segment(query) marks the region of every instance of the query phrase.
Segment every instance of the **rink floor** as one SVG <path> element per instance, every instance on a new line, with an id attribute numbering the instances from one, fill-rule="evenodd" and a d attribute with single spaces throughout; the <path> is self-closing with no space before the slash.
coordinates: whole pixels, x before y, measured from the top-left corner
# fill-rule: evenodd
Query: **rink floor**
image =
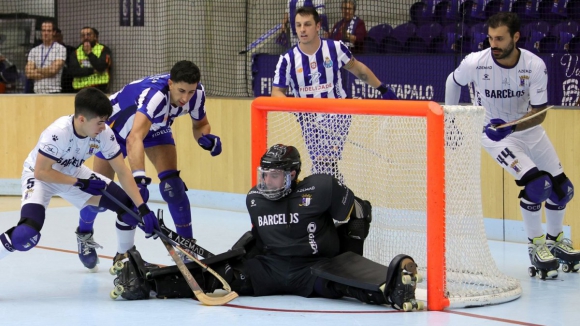
<path id="1" fill-rule="evenodd" d="M 566 274 L 561 271 L 557 279 L 545 281 L 528 277 L 527 270 L 529 264 L 526 245 L 506 242 L 489 241 L 491 252 L 500 270 L 506 274 L 520 280 L 523 291 L 521 298 L 511 302 L 493 306 L 464 309 L 451 309 L 440 312 L 425 311 L 409 313 L 401 312 L 382 306 L 365 305 L 353 300 L 308 299 L 294 296 L 240 297 L 223 307 L 207 307 L 194 300 L 186 299 L 127 301 L 123 299 L 111 300 L 108 293 L 113 289 L 113 277 L 107 272 L 117 248 L 113 213 L 100 214 L 95 224 L 95 240 L 105 248 L 100 250 L 100 270 L 96 273 L 89 273 L 78 260 L 75 230 L 78 223 L 78 210 L 56 197 L 49 207 L 39 246 L 26 253 L 16 252 L 0 261 L 0 325 L 163 325 L 293 325 L 406 325 L 576 325 L 580 317 L 577 301 L 580 285 L 580 273 Z M 250 227 L 248 215 L 242 213 L 198 208 L 192 208 L 194 235 L 200 245 L 215 253 L 226 251 Z M 139 230 L 136 239 L 136 246 L 147 261 L 167 265 L 173 264 L 160 241 L 147 240 Z M 16 197 L 0 197 L 0 233 L 18 223 L 20 200 Z M 166 220 L 170 219 L 165 205 L 151 203 L 151 208 L 166 208 Z M 171 220 L 166 223 L 172 227 Z"/>

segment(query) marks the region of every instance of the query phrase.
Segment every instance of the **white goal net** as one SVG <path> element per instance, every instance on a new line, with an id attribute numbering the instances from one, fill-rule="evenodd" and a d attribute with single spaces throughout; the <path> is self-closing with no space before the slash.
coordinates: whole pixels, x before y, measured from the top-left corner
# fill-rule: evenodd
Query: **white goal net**
<path id="1" fill-rule="evenodd" d="M 346 115 L 284 112 L 267 112 L 267 147 L 279 143 L 296 146 L 301 154 L 303 163 L 300 178 L 315 173 L 333 174 L 346 184 L 358 197 L 371 201 L 373 208 L 373 220 L 370 234 L 365 243 L 365 257 L 385 265 L 397 254 L 403 253 L 413 256 L 426 280 L 418 286 L 424 290 L 429 282 L 426 254 L 433 241 L 442 241 L 443 237 L 427 240 L 426 232 L 427 182 L 426 117 L 363 115 Z M 484 112 L 482 107 L 453 106 L 445 108 L 445 154 L 445 178 L 446 210 L 445 223 L 445 266 L 434 266 L 446 270 L 445 292 L 451 307 L 477 306 L 511 301 L 522 295 L 519 281 L 500 273 L 490 253 L 484 228 L 481 201 L 480 168 L 480 140 Z"/>

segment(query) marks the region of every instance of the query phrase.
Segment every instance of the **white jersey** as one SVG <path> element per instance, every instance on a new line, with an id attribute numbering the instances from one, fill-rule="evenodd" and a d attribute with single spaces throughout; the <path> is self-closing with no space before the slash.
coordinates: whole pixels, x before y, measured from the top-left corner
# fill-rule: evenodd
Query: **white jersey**
<path id="1" fill-rule="evenodd" d="M 540 107 L 547 104 L 547 69 L 543 60 L 534 54 L 524 49 L 519 49 L 521 52 L 516 65 L 512 67 L 505 67 L 496 62 L 489 48 L 478 52 L 472 53 L 465 57 L 459 66 L 453 73 L 454 82 L 463 87 L 472 82 L 474 86 L 474 105 L 483 106 L 486 110 L 485 125 L 493 118 L 500 118 L 507 122 L 519 119 L 529 111 L 529 107 Z"/>
<path id="2" fill-rule="evenodd" d="M 66 61 L 66 48 L 62 45 L 54 41 L 51 46 L 47 47 L 43 44 L 41 44 L 31 50 L 28 56 L 28 61 L 34 62 L 37 68 L 45 68 L 51 65 L 54 61 L 59 60 Z M 39 79 L 34 81 L 34 93 L 52 93 L 61 92 L 61 80 L 63 69 L 62 67 L 53 77 Z"/>
<path id="3" fill-rule="evenodd" d="M 24 170 L 33 171 L 36 163 L 37 155 L 43 155 L 57 162 L 53 164 L 52 168 L 64 174 L 74 176 L 77 171 L 87 159 L 98 152 L 101 152 L 106 159 L 112 159 L 121 153 L 120 147 L 115 138 L 113 131 L 107 126 L 96 138 L 84 137 L 78 136 L 74 130 L 73 125 L 73 115 L 68 115 L 58 119 L 43 131 L 37 144 L 34 149 L 30 152 L 24 163 Z"/>
<path id="4" fill-rule="evenodd" d="M 281 55 L 276 67 L 275 76 L 273 82 L 273 86 L 284 88 L 290 87 L 295 97 L 308 98 L 346 98 L 346 93 L 342 85 L 341 73 L 340 69 L 350 61 L 353 57 L 345 44 L 340 41 L 321 39 L 321 44 L 318 50 L 312 55 L 307 55 L 300 50 L 299 46 L 295 46 L 286 53 Z"/>

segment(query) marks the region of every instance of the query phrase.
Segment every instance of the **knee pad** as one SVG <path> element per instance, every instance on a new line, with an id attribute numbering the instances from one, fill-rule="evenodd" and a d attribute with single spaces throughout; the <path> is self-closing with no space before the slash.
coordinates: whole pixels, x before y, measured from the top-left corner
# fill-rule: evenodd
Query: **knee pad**
<path id="1" fill-rule="evenodd" d="M 161 194 L 162 198 L 169 204 L 180 204 L 185 197 L 187 196 L 185 192 L 187 189 L 183 181 L 179 175 L 179 171 L 172 171 L 168 173 L 160 173 L 160 182 L 159 187 Z"/>
<path id="2" fill-rule="evenodd" d="M 523 198 L 531 202 L 535 203 L 539 203 L 543 202 L 549 198 L 552 193 L 552 181 L 551 177 L 548 173 L 544 171 L 539 171 L 536 167 L 526 173 L 520 180 L 516 180 L 516 184 L 521 187 L 522 185 L 524 189 L 520 191 L 518 198 Z"/>
<path id="3" fill-rule="evenodd" d="M 564 173 L 552 178 L 553 186 L 553 190 L 549 198 L 553 203 L 559 206 L 564 206 L 571 201 L 574 195 L 574 188 L 571 182 Z"/>
<path id="4" fill-rule="evenodd" d="M 39 241 L 41 236 L 40 232 L 30 225 L 26 223 L 27 219 L 23 219 L 24 223 L 20 224 L 14 228 L 11 232 L 10 238 L 14 249 L 20 251 L 27 251 L 31 249 L 37 245 Z"/>

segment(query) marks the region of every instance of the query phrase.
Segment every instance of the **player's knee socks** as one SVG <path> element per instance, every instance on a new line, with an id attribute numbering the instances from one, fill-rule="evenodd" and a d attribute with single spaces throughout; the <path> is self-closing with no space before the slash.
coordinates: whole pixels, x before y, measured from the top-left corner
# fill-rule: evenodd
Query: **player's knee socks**
<path id="1" fill-rule="evenodd" d="M 183 181 L 179 176 L 179 171 L 173 170 L 168 170 L 157 174 L 161 182 L 159 186 L 162 197 L 167 203 L 168 207 L 176 228 L 176 232 L 182 237 L 193 238 L 191 223 L 191 209 L 189 200 L 186 193 L 187 190 Z"/>
<path id="2" fill-rule="evenodd" d="M 124 223 L 117 220 L 116 224 L 117 244 L 117 253 L 124 253 L 132 247 L 133 247 L 134 243 L 135 228 L 134 226 L 130 226 Z"/>
<path id="3" fill-rule="evenodd" d="M 566 206 L 560 206 L 555 204 L 549 199 L 545 202 L 546 226 L 546 231 L 549 236 L 557 237 L 559 233 L 563 231 L 563 222 L 565 211 Z"/>
<path id="4" fill-rule="evenodd" d="M 81 209 L 80 213 L 79 224 L 79 232 L 84 233 L 90 233 L 93 229 L 94 222 L 98 213 L 103 212 L 106 210 L 104 207 L 99 208 L 99 207 L 88 205 Z"/>
<path id="5" fill-rule="evenodd" d="M 539 204 L 533 203 L 521 197 L 520 202 L 520 207 L 526 231 L 528 238 L 531 239 L 540 236 L 544 234 L 541 224 L 541 208 L 542 204 L 540 202 Z"/>
<path id="6" fill-rule="evenodd" d="M 131 209 L 134 205 L 131 199 L 122 188 L 118 186 L 115 182 L 110 182 L 110 183 L 105 190 L 107 192 L 126 206 L 126 207 Z M 106 196 L 102 195 L 100 201 L 99 206 L 113 211 L 123 215 L 126 211 Z"/>

